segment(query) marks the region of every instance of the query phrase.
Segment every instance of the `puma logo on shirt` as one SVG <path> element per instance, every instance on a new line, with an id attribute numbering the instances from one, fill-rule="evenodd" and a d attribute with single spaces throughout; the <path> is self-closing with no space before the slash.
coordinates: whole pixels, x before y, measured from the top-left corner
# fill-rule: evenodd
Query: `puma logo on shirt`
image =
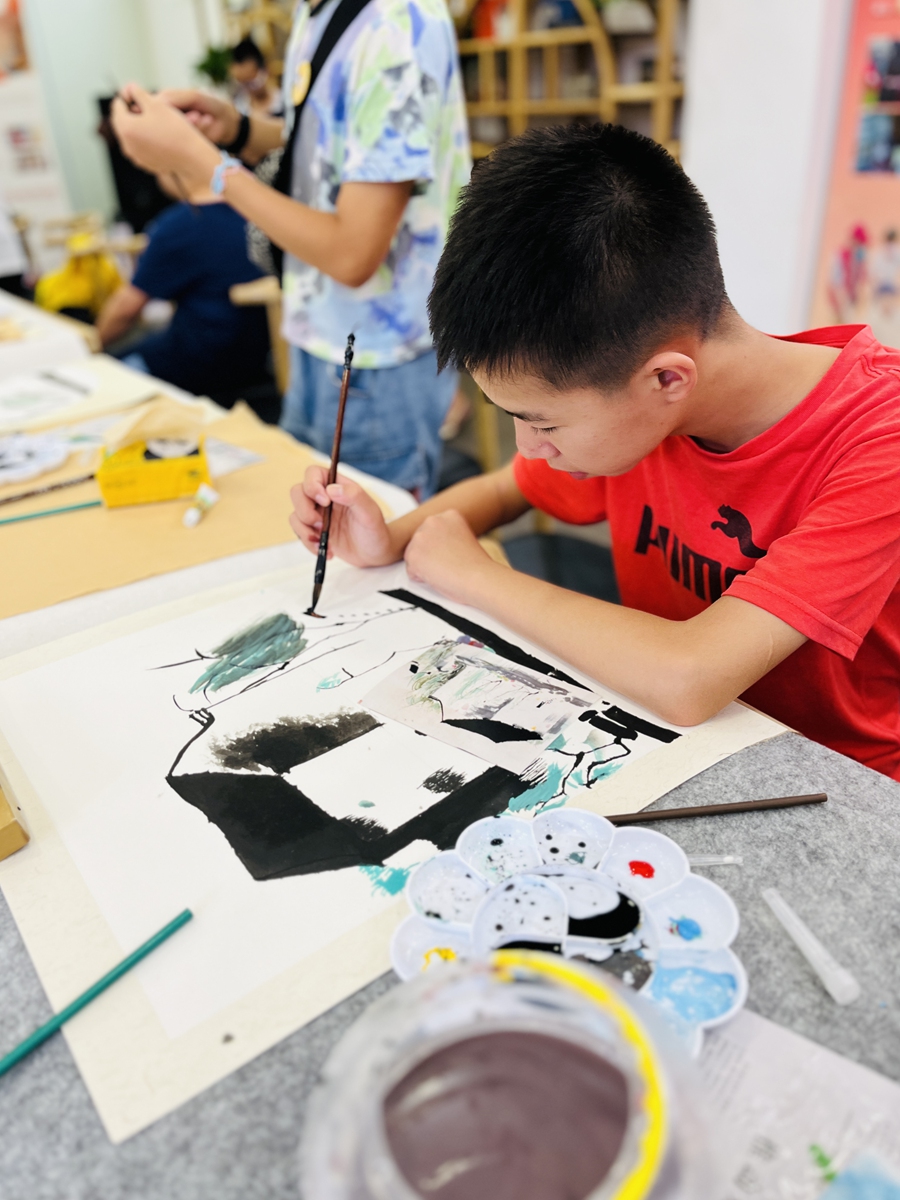
<path id="1" fill-rule="evenodd" d="M 711 525 L 712 530 L 721 530 L 727 537 L 737 539 L 741 550 L 745 557 L 758 559 L 764 557 L 767 551 L 756 546 L 753 541 L 751 524 L 743 513 L 726 505 L 721 505 L 718 511 L 725 521 L 714 521 Z"/>
<path id="2" fill-rule="evenodd" d="M 719 561 L 694 550 L 669 528 L 661 524 L 654 525 L 653 509 L 648 505 L 644 506 L 634 553 L 646 555 L 650 546 L 658 548 L 666 561 L 671 577 L 702 600 L 717 601 L 737 576 L 746 574 L 745 570 L 724 565 Z M 767 552 L 754 545 L 750 521 L 739 511 L 724 505 L 717 510 L 726 520 L 712 523 L 711 528 L 722 531 L 727 537 L 736 539 L 745 558 L 763 558 Z"/>

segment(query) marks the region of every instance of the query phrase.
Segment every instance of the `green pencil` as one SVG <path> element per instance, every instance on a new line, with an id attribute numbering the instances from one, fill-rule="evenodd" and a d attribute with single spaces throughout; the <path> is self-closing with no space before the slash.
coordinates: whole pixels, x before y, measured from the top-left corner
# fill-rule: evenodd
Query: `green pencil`
<path id="1" fill-rule="evenodd" d="M 0 1060 L 0 1076 L 52 1035 L 66 1022 L 192 918 L 192 910 L 186 909 L 50 1020 L 36 1030 L 13 1050 Z"/>
<path id="2" fill-rule="evenodd" d="M 87 502 L 33 512 L 21 515 L 0 519 L 0 525 L 19 522 L 46 516 L 76 511 L 83 509 L 94 508 L 102 505 L 102 500 L 93 500 Z"/>

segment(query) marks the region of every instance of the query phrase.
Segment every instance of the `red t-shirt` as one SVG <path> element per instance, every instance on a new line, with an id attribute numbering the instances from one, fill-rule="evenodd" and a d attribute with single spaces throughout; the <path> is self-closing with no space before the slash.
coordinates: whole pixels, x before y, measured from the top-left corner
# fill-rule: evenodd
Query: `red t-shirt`
<path id="1" fill-rule="evenodd" d="M 729 453 L 712 453 L 687 436 L 670 436 L 626 475 L 578 481 L 538 460 L 514 459 L 518 487 L 535 507 L 574 525 L 610 519 L 615 567 L 623 604 L 671 619 L 689 619 L 725 593 L 769 611 L 811 639 L 744 693 L 746 701 L 807 736 L 888 775 L 900 779 L 900 351 L 883 347 L 864 325 L 811 330 L 787 340 L 839 347 L 842 351 L 821 381 L 791 412 L 759 436 Z"/>

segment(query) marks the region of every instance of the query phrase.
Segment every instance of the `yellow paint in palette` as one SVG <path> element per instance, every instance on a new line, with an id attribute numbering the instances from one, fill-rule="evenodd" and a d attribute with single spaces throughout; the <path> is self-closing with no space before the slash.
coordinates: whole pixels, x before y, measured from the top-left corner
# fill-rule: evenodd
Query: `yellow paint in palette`
<path id="1" fill-rule="evenodd" d="M 431 966 L 433 962 L 440 961 L 455 961 L 458 957 L 454 950 L 448 947 L 442 947 L 438 946 L 430 949 L 424 954 L 425 967 Z"/>
<path id="2" fill-rule="evenodd" d="M 139 504 L 194 496 L 201 484 L 211 484 L 203 437 L 197 438 L 154 438 L 133 443 L 106 455 L 95 475 L 105 504 L 109 507 Z"/>

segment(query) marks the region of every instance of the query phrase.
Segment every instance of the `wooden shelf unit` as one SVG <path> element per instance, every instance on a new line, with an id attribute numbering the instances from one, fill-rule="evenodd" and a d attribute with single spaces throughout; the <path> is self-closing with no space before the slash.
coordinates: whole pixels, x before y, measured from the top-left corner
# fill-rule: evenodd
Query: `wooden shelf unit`
<path id="1" fill-rule="evenodd" d="M 264 57 L 271 77 L 278 83 L 283 73 L 285 48 L 289 38 L 293 20 L 293 0 L 257 0 L 248 8 L 236 13 L 223 4 L 226 26 L 230 43 L 235 44 L 248 35 L 253 37 Z"/>
<path id="2" fill-rule="evenodd" d="M 506 136 L 514 136 L 549 117 L 567 117 L 614 122 L 619 118 L 619 105 L 648 104 L 651 109 L 651 136 L 678 158 L 679 146 L 675 133 L 676 102 L 683 96 L 684 85 L 674 74 L 676 32 L 679 0 L 656 0 L 656 50 L 654 79 L 644 82 L 619 83 L 614 40 L 604 26 L 593 0 L 573 0 L 582 24 L 544 30 L 529 29 L 532 0 L 509 0 L 505 14 L 512 35 L 503 39 L 461 37 L 458 44 L 465 78 L 475 76 L 477 97 L 467 101 L 469 118 L 495 117 L 506 121 Z M 566 95 L 566 78 L 559 68 L 562 48 L 573 48 L 589 66 L 590 88 L 586 95 Z M 493 145 L 473 137 L 473 155 L 480 158 L 490 152 Z M 468 25 L 474 3 L 457 20 L 458 29 Z M 477 63 L 476 73 L 468 64 Z M 539 59 L 539 71 L 532 66 Z"/>

